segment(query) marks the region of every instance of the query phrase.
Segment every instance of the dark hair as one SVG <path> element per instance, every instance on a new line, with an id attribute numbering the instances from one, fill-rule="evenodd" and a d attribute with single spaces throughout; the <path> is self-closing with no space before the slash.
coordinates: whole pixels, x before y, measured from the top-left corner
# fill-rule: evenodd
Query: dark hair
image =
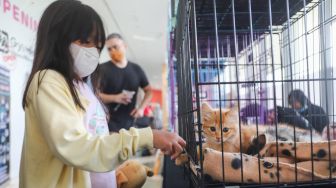
<path id="1" fill-rule="evenodd" d="M 291 91 L 289 95 L 288 96 L 288 100 L 289 104 L 293 104 L 296 100 L 297 101 L 303 106 L 309 105 L 310 103 L 309 99 L 306 96 L 303 91 L 302 91 L 298 89 Z"/>
<path id="2" fill-rule="evenodd" d="M 108 40 L 116 38 L 122 40 L 124 40 L 122 36 L 120 34 L 116 33 L 113 33 L 108 35 L 106 40 Z"/>
<path id="3" fill-rule="evenodd" d="M 105 44 L 105 33 L 102 20 L 98 14 L 90 7 L 81 3 L 80 1 L 74 0 L 58 0 L 49 5 L 42 15 L 38 28 L 35 51 L 32 70 L 27 83 L 24 94 L 22 104 L 24 109 L 27 105 L 27 101 L 26 99 L 29 86 L 35 74 L 39 72 L 38 85 L 41 83 L 44 76 L 39 71 L 48 69 L 56 71 L 64 77 L 68 85 L 75 104 L 84 109 L 83 105 L 81 103 L 75 88 L 73 81 L 78 79 L 74 72 L 73 63 L 73 58 L 70 52 L 69 47 L 72 42 L 79 40 L 83 43 L 88 43 L 88 40 L 91 36 L 100 52 Z"/>

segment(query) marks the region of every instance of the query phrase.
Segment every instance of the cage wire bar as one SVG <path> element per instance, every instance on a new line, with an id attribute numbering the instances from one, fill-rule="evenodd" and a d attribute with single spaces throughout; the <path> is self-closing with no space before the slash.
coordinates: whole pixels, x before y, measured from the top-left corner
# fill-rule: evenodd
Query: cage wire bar
<path id="1" fill-rule="evenodd" d="M 335 78 L 336 65 L 334 59 L 336 40 L 334 36 L 336 32 L 336 2 L 331 0 L 185 0 L 179 0 L 177 23 L 174 38 L 176 61 L 174 66 L 176 73 L 176 80 L 178 107 L 177 117 L 179 134 L 187 141 L 186 152 L 189 158 L 189 162 L 185 165 L 187 174 L 193 187 L 224 187 L 234 185 L 238 185 L 242 187 L 297 186 L 318 186 L 335 184 L 336 168 L 330 165 L 336 163 L 332 161 L 330 140 L 336 140 L 335 119 Z M 259 143 L 259 134 L 266 128 L 273 127 L 275 131 L 276 155 L 275 166 L 277 170 L 275 183 L 269 184 L 262 184 L 262 157 L 257 150 L 258 169 L 254 169 L 258 175 L 257 182 L 249 182 L 245 179 L 244 169 L 249 168 L 240 159 L 240 168 L 237 172 L 241 178 L 241 183 L 226 181 L 225 168 L 232 166 L 224 162 L 224 131 L 225 126 L 223 114 L 224 110 L 237 108 L 238 122 L 237 122 L 239 149 L 243 148 L 242 128 L 246 126 L 255 127 L 257 137 L 255 142 Z M 311 181 L 302 183 L 298 179 L 298 166 L 296 160 L 293 164 L 295 173 L 295 181 L 285 184 L 280 182 L 280 161 L 279 156 L 280 148 L 279 144 L 283 136 L 278 127 L 283 123 L 279 115 L 285 109 L 294 109 L 294 103 L 290 103 L 289 93 L 298 89 L 303 91 L 308 102 L 303 105 L 301 109 L 294 110 L 296 114 L 305 112 L 304 120 L 309 126 L 303 127 L 295 123 L 291 124 L 293 137 L 294 159 L 300 154 L 296 152 L 299 131 L 303 128 L 308 133 L 311 157 L 311 171 L 315 172 L 316 168 L 313 151 L 315 146 L 313 142 L 315 132 L 319 133 L 328 145 L 327 155 L 329 164 L 327 171 L 328 177 L 324 180 L 317 180 L 312 172 Z M 214 161 L 221 169 L 221 180 L 216 180 L 204 173 L 203 158 L 204 143 L 208 141 L 202 120 L 202 112 L 201 107 L 203 103 L 207 103 L 219 112 L 219 118 L 221 154 L 221 161 Z M 313 105 L 321 107 L 322 111 L 317 112 L 309 107 Z M 289 120 L 295 115 L 288 115 Z M 243 159 L 243 152 L 238 155 Z"/>

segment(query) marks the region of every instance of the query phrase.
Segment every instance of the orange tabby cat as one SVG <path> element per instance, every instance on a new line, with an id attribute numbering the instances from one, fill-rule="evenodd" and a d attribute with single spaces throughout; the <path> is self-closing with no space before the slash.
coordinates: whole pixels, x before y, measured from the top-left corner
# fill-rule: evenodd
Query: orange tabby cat
<path id="1" fill-rule="evenodd" d="M 257 135 L 257 131 L 255 126 L 248 126 L 241 124 L 241 128 L 239 129 L 238 113 L 237 109 L 224 109 L 221 111 L 222 117 L 220 117 L 220 109 L 213 109 L 206 103 L 202 103 L 202 116 L 203 130 L 206 141 L 204 145 L 204 148 L 208 147 L 222 152 L 222 141 L 223 143 L 223 151 L 228 152 L 239 152 L 246 153 L 252 141 Z M 266 129 L 260 125 L 259 130 L 259 134 L 263 133 Z M 222 122 L 222 130 L 221 126 L 220 119 Z"/>
<path id="2" fill-rule="evenodd" d="M 206 141 L 205 146 L 222 152 L 221 146 L 223 141 L 223 151 L 228 152 L 240 152 L 250 154 L 255 154 L 257 151 L 252 150 L 259 150 L 264 145 L 269 142 L 275 142 L 277 137 L 279 141 L 300 142 L 311 142 L 310 130 L 298 128 L 295 129 L 295 138 L 294 135 L 294 127 L 284 124 L 278 124 L 277 127 L 273 126 L 258 126 L 258 136 L 257 132 L 256 125 L 249 125 L 241 124 L 240 129 L 239 126 L 238 113 L 237 109 L 226 109 L 222 110 L 222 128 L 221 130 L 220 113 L 219 109 L 213 109 L 206 103 L 202 103 L 202 119 L 204 136 L 206 137 Z M 312 131 L 313 142 L 322 140 L 322 136 L 315 131 Z M 258 144 L 256 139 L 258 137 Z"/>
<path id="3" fill-rule="evenodd" d="M 263 148 L 266 143 L 273 142 L 278 138 L 278 141 L 301 142 L 311 142 L 310 130 L 295 128 L 295 141 L 294 138 L 294 128 L 285 124 L 278 124 L 277 130 L 275 126 L 258 126 L 258 135 L 257 132 L 256 125 L 247 125 L 243 124 L 239 127 L 238 111 L 236 108 L 230 109 L 222 109 L 221 113 L 220 110 L 211 108 L 207 103 L 203 103 L 201 111 L 203 134 L 206 139 L 203 148 L 211 148 L 220 151 L 237 153 L 241 152 L 242 153 L 253 155 L 257 154 L 259 150 Z M 322 139 L 321 135 L 314 131 L 312 131 L 313 136 L 313 141 L 321 141 Z M 187 155 L 182 155 L 175 164 L 181 164 L 187 161 Z"/>
<path id="4" fill-rule="evenodd" d="M 203 103 L 201 109 L 202 126 L 203 134 L 206 139 L 204 144 L 202 145 L 203 149 L 208 148 L 214 149 L 218 151 L 221 151 L 237 153 L 241 151 L 243 153 L 247 153 L 251 144 L 252 140 L 256 137 L 257 133 L 255 127 L 249 126 L 241 126 L 241 133 L 242 147 L 240 147 L 240 139 L 238 119 L 238 115 L 237 109 L 222 109 L 221 113 L 223 117 L 220 117 L 220 109 L 212 109 L 207 103 Z M 175 162 L 176 165 L 184 164 L 188 159 L 188 155 L 184 154 L 178 157 Z M 222 118 L 222 130 L 221 127 L 220 118 Z M 222 142 L 223 144 L 223 151 L 222 148 Z M 266 143 L 265 139 L 263 143 Z"/>

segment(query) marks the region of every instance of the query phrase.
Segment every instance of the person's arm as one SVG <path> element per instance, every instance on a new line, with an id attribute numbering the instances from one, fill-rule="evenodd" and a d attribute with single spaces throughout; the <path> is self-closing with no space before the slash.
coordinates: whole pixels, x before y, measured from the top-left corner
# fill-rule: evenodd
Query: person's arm
<path id="1" fill-rule="evenodd" d="M 322 133 L 324 128 L 327 126 L 329 126 L 329 118 L 327 114 L 326 113 L 323 108 L 318 106 L 312 105 L 312 107 L 311 111 L 312 117 L 307 119 L 310 120 L 314 128 L 320 133 Z"/>
<path id="2" fill-rule="evenodd" d="M 152 98 L 152 89 L 150 85 L 148 86 L 147 86 L 144 88 L 143 89 L 145 94 L 140 106 L 138 107 L 142 109 L 143 109 L 148 105 L 149 105 L 150 102 Z"/>
<path id="3" fill-rule="evenodd" d="M 131 102 L 125 93 L 113 94 L 109 94 L 105 93 L 105 88 L 107 87 L 108 77 L 105 77 L 104 69 L 100 66 L 98 67 L 99 70 L 93 74 L 91 78 L 90 78 L 92 83 L 93 83 L 94 90 L 97 91 L 98 96 L 103 103 L 106 104 L 115 103 L 124 104 L 126 105 Z M 101 73 L 100 74 L 100 76 L 98 76 L 97 72 Z"/>
<path id="4" fill-rule="evenodd" d="M 309 121 L 303 116 L 294 110 L 295 109 L 282 107 L 277 107 L 277 112 L 278 122 L 280 123 L 284 123 L 301 128 L 306 129 L 310 129 L 311 125 Z"/>
<path id="5" fill-rule="evenodd" d="M 150 85 L 147 86 L 143 88 L 144 93 L 144 97 L 140 104 L 138 108 L 134 109 L 131 113 L 132 116 L 136 118 L 141 117 L 143 116 L 144 110 L 147 105 L 149 105 L 150 102 L 152 98 L 152 89 Z"/>
<path id="6" fill-rule="evenodd" d="M 99 97 L 104 104 L 114 103 L 115 101 L 115 95 L 109 94 L 107 94 L 99 92 L 99 94 L 98 92 Z"/>
<path id="7" fill-rule="evenodd" d="M 101 99 L 104 104 L 117 103 L 126 105 L 130 103 L 131 101 L 128 97 L 126 93 L 114 94 L 107 94 L 99 92 L 98 94 L 100 99 Z"/>
<path id="8" fill-rule="evenodd" d="M 145 73 L 139 65 L 135 65 L 137 69 L 138 77 L 140 80 L 139 79 L 140 86 L 143 90 L 145 94 L 143 99 L 140 104 L 140 106 L 132 111 L 130 115 L 134 117 L 134 118 L 138 118 L 143 116 L 144 108 L 150 103 L 152 96 L 152 89 L 150 85 L 147 77 Z"/>
<path id="9" fill-rule="evenodd" d="M 157 132 L 153 132 L 150 128 L 140 129 L 131 128 L 130 131 L 122 130 L 117 134 L 102 136 L 93 136 L 87 132 L 83 124 L 82 116 L 85 112 L 75 105 L 69 90 L 63 86 L 67 83 L 60 84 L 56 81 L 48 82 L 44 80 L 39 87 L 37 95 L 32 95 L 31 104 L 34 111 L 36 111 L 40 129 L 52 153 L 59 159 L 66 164 L 78 168 L 89 171 L 103 172 L 113 170 L 120 160 L 126 160 L 140 148 L 147 147 L 157 147 L 177 157 L 177 153 L 182 151 L 181 146 L 185 146 L 185 142 L 179 137 L 171 133 Z M 171 139 L 172 141 L 166 140 Z"/>

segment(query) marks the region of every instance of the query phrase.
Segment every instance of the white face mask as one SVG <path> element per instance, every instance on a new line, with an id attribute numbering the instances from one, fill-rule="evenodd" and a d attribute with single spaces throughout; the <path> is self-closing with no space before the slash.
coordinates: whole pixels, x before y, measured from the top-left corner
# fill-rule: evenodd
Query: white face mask
<path id="1" fill-rule="evenodd" d="M 82 78 L 88 76 L 93 73 L 96 68 L 97 68 L 99 61 L 99 56 L 98 49 L 94 47 L 83 47 L 79 45 L 72 43 L 70 46 L 70 53 L 72 54 L 74 61 L 74 70 L 77 75 Z"/>

